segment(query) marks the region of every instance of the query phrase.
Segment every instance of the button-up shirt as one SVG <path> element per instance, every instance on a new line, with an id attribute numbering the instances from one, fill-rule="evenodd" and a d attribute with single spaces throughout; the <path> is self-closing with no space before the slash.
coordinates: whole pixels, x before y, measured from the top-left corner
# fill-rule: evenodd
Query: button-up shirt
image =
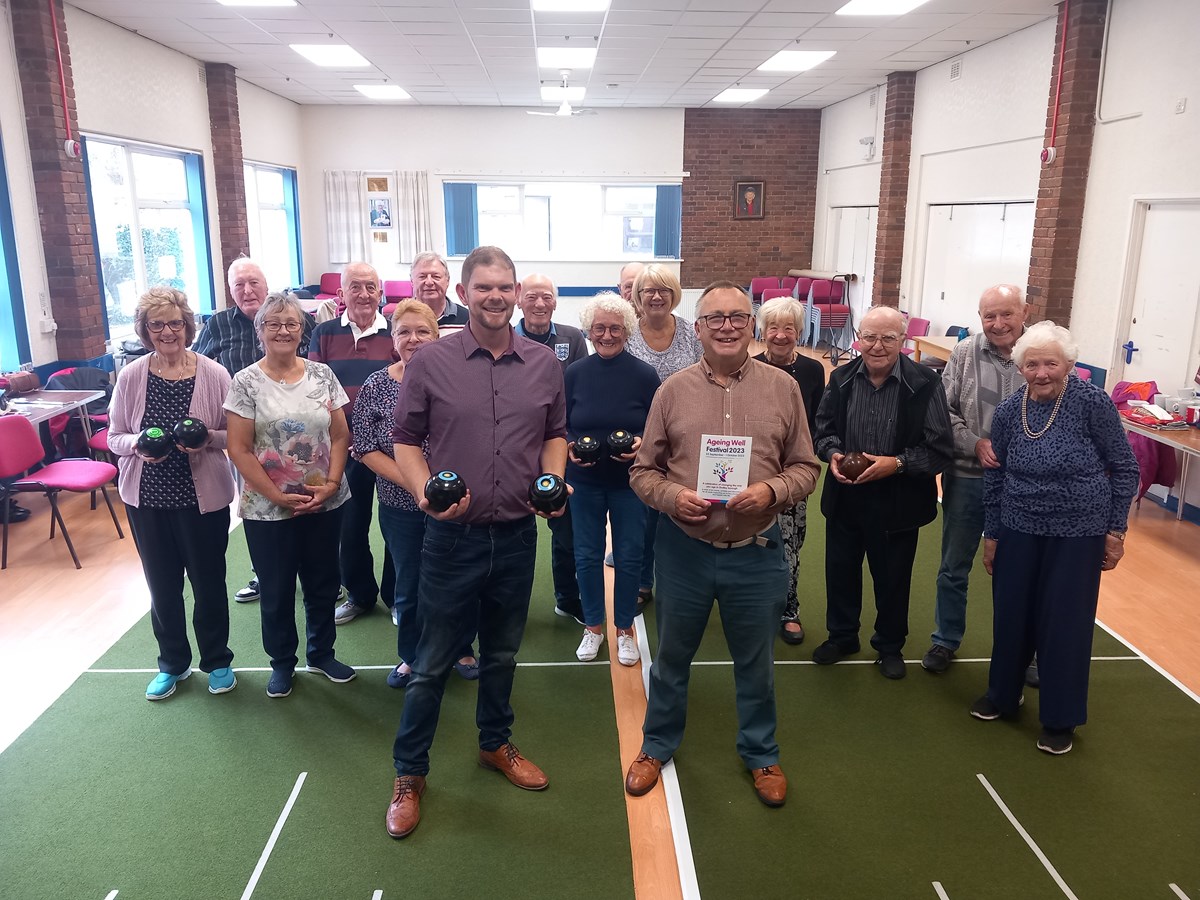
<path id="1" fill-rule="evenodd" d="M 640 449 L 630 472 L 630 484 L 645 503 L 674 517 L 676 497 L 685 489 L 696 491 L 702 434 L 751 436 L 752 440 L 749 483 L 765 482 L 774 493 L 775 504 L 765 512 L 754 514 L 731 512 L 722 504 L 712 504 L 707 520 L 698 526 L 674 520 L 688 536 L 708 541 L 732 542 L 746 539 L 767 530 L 780 510 L 791 507 L 811 494 L 820 472 L 798 386 L 793 378 L 769 365 L 748 358 L 722 385 L 704 358 L 665 381 L 653 400 Z"/>
<path id="2" fill-rule="evenodd" d="M 418 447 L 428 439 L 430 471 L 452 470 L 462 477 L 471 493 L 471 502 L 461 524 L 489 524 L 513 521 L 529 515 L 528 498 L 530 485 L 541 472 L 541 456 L 546 441 L 566 437 L 564 388 L 561 368 L 552 351 L 509 330 L 510 346 L 498 359 L 481 347 L 469 328 L 418 348 L 407 366 L 395 415 L 394 442 Z"/>
<path id="3" fill-rule="evenodd" d="M 248 317 L 235 305 L 214 314 L 208 321 L 194 343 L 191 349 L 198 354 L 216 360 L 233 375 L 262 358 L 263 354 L 252 319 Z M 306 356 L 312 332 L 316 324 L 312 316 L 305 312 L 303 330 L 297 355 Z"/>

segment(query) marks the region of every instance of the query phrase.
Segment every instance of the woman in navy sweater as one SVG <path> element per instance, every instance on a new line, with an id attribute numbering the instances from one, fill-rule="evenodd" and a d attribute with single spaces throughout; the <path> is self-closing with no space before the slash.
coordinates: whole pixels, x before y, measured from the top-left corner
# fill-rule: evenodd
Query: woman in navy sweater
<path id="1" fill-rule="evenodd" d="M 637 324 L 632 307 L 617 295 L 605 293 L 586 303 L 580 313 L 580 322 L 597 352 L 569 366 L 565 373 L 567 420 L 570 458 L 566 475 L 574 491 L 570 499 L 574 530 L 574 553 L 586 628 L 576 654 L 581 661 L 594 660 L 603 641 L 605 615 L 603 573 L 606 519 L 611 521 L 615 565 L 614 610 L 619 662 L 632 667 L 640 658 L 631 628 L 636 612 L 646 509 L 628 485 L 629 465 L 636 454 L 651 402 L 660 382 L 655 368 L 626 352 L 626 343 Z M 597 440 L 604 449 L 598 462 L 585 462 L 575 455 L 576 442 L 586 435 Z M 621 429 L 637 436 L 628 453 L 612 454 L 607 445 L 608 435 Z"/>

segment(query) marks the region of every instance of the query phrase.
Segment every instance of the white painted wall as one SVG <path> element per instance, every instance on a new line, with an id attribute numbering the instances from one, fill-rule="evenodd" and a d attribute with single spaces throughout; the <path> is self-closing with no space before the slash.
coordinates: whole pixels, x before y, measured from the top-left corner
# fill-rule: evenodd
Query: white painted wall
<path id="1" fill-rule="evenodd" d="M 340 169 L 428 171 L 435 251 L 445 253 L 443 182 L 449 180 L 552 180 L 556 177 L 624 182 L 675 181 L 681 176 L 683 151 L 683 109 L 602 110 L 598 115 L 566 119 L 526 115 L 522 109 L 505 108 L 305 106 L 301 113 L 306 137 L 304 167 L 299 178 L 305 278 L 314 283 L 328 267 L 323 171 Z M 538 270 L 549 275 L 558 283 L 572 285 L 615 285 L 623 260 L 609 259 L 576 261 L 517 259 L 518 275 Z M 406 278 L 407 272 L 398 270 L 380 273 L 386 278 Z M 451 277 L 457 281 L 459 264 L 451 260 Z"/>
<path id="2" fill-rule="evenodd" d="M 298 104 L 239 79 L 237 85 L 243 156 L 246 161 L 299 169 L 302 162 L 304 143 L 301 108 Z M 204 121 L 208 121 L 206 108 Z"/>

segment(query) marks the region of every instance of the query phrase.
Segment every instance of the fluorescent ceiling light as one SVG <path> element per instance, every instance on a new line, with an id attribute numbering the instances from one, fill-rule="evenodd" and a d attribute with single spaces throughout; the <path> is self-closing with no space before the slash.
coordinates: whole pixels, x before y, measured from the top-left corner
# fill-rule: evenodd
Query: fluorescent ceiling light
<path id="1" fill-rule="evenodd" d="M 836 11 L 836 15 L 887 16 L 896 16 L 905 14 L 924 4 L 928 0 L 851 0 L 846 5 Z"/>
<path id="2" fill-rule="evenodd" d="M 765 88 L 759 89 L 730 88 L 723 91 L 713 98 L 712 102 L 733 103 L 743 103 L 755 100 L 767 94 L 770 90 Z"/>
<path id="3" fill-rule="evenodd" d="M 398 85 L 384 84 L 367 84 L 363 85 L 355 84 L 355 89 L 370 99 L 381 100 L 411 100 L 411 95 Z"/>
<path id="4" fill-rule="evenodd" d="M 578 103 L 584 99 L 586 89 L 583 87 L 541 86 L 541 97 L 543 101 L 550 102 L 568 101 Z"/>
<path id="5" fill-rule="evenodd" d="M 291 49 L 308 59 L 315 64 L 320 66 L 345 68 L 350 67 L 364 67 L 370 65 L 369 61 L 352 48 L 344 44 L 290 44 Z"/>
<path id="6" fill-rule="evenodd" d="M 531 9 L 536 12 L 564 12 L 573 13 L 602 12 L 608 9 L 610 0 L 531 0 Z"/>
<path id="7" fill-rule="evenodd" d="M 542 68 L 563 69 L 587 69 L 593 66 L 596 54 L 596 48 L 590 48 L 537 47 L 537 54 L 538 65 Z"/>
<path id="8" fill-rule="evenodd" d="M 757 68 L 761 71 L 801 72 L 809 70 L 835 55 L 837 51 L 780 51 Z"/>
<path id="9" fill-rule="evenodd" d="M 284 7 L 297 5 L 295 0 L 216 0 L 219 4 L 232 7 Z"/>

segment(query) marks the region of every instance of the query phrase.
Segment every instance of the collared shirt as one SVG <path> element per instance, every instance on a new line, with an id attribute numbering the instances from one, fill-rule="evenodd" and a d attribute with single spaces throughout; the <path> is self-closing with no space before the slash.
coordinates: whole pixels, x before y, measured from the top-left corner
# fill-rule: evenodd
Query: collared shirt
<path id="1" fill-rule="evenodd" d="M 676 498 L 685 489 L 696 490 L 702 434 L 752 436 L 749 483 L 766 482 L 775 494 L 775 505 L 766 512 L 751 515 L 729 511 L 724 505 L 714 504 L 706 521 L 698 526 L 673 520 L 688 536 L 709 541 L 740 541 L 767 530 L 781 509 L 793 507 L 812 492 L 820 472 L 796 380 L 772 366 L 749 359 L 721 385 L 704 358 L 665 381 L 653 400 L 641 447 L 630 471 L 630 484 L 646 504 L 673 516 Z"/>
<path id="2" fill-rule="evenodd" d="M 961 341 L 956 346 L 943 374 L 942 382 L 946 392 L 954 438 L 954 473 L 966 477 L 982 477 L 983 469 L 975 454 L 976 443 L 982 439 L 990 439 L 992 420 L 997 406 L 1007 397 L 1024 385 L 1024 379 L 1014 361 L 1000 354 L 984 333 L 980 332 Z"/>
<path id="3" fill-rule="evenodd" d="M 307 355 L 310 360 L 330 366 L 349 398 L 351 406 L 346 410 L 348 423 L 352 425 L 354 408 L 356 404 L 359 390 L 368 376 L 374 372 L 386 367 L 396 360 L 394 345 L 384 317 L 378 313 L 370 327 L 360 330 L 345 313 L 340 318 L 322 322 L 314 329 Z"/>
<path id="4" fill-rule="evenodd" d="M 263 355 L 252 319 L 247 317 L 236 305 L 215 313 L 208 321 L 194 343 L 191 349 L 198 354 L 216 360 L 232 375 L 261 359 Z M 305 312 L 303 331 L 298 350 L 298 356 L 304 356 L 307 352 L 311 336 L 316 323 L 312 316 Z"/>
<path id="5" fill-rule="evenodd" d="M 581 330 L 572 326 L 558 324 L 551 322 L 548 332 L 540 334 L 530 332 L 526 329 L 524 318 L 515 326 L 517 333 L 553 350 L 564 371 L 571 364 L 587 356 L 589 352 L 586 341 Z"/>
<path id="6" fill-rule="evenodd" d="M 906 472 L 915 475 L 932 475 L 944 469 L 945 457 L 930 453 L 929 445 L 944 440 L 951 430 L 945 402 L 932 402 L 927 405 L 924 426 L 925 442 L 895 454 L 901 383 L 904 376 L 900 358 L 898 359 L 882 385 L 877 388 L 870 380 L 865 363 L 851 381 L 845 435 L 838 435 L 835 426 L 836 412 L 831 394 L 826 392 L 817 413 L 817 432 L 816 451 L 821 460 L 828 461 L 834 453 L 844 453 L 852 450 L 876 455 L 897 455 L 904 460 Z"/>
<path id="7" fill-rule="evenodd" d="M 356 342 L 364 337 L 368 337 L 380 331 L 387 332 L 388 326 L 386 318 L 377 309 L 374 319 L 365 329 L 358 326 L 350 317 L 348 311 L 342 313 L 340 320 L 343 327 L 349 326 L 352 334 Z"/>
<path id="8" fill-rule="evenodd" d="M 561 368 L 552 352 L 510 330 L 510 347 L 497 359 L 479 345 L 469 328 L 418 348 L 406 368 L 392 435 L 394 443 L 421 446 L 428 439 L 430 471 L 451 470 L 461 475 L 471 493 L 471 502 L 461 524 L 488 524 L 510 522 L 531 515 L 527 506 L 530 484 L 542 472 L 541 457 L 545 442 L 566 436 L 564 387 Z"/>
<path id="9" fill-rule="evenodd" d="M 439 326 L 466 326 L 469 320 L 469 310 L 465 307 L 457 303 L 447 295 L 446 304 L 442 314 L 438 317 L 437 322 Z"/>

